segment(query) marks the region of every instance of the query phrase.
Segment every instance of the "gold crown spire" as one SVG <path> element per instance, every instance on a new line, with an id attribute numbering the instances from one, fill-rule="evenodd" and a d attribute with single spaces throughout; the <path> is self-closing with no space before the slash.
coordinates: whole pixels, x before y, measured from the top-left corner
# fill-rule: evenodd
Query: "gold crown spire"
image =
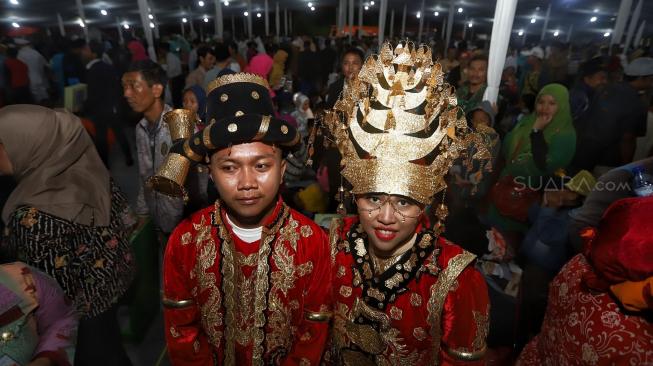
<path id="1" fill-rule="evenodd" d="M 474 158 L 486 159 L 489 153 L 476 134 L 470 131 L 464 115 L 458 106 L 454 89 L 444 81 L 444 75 L 440 64 L 433 63 L 430 49 L 425 46 L 416 47 L 408 41 L 392 49 L 388 42 L 383 45 L 379 55 L 368 57 L 358 76 L 344 92 L 332 110 L 326 113 L 324 121 L 334 137 L 342 155 L 343 175 L 353 186 L 353 193 L 358 194 L 374 192 L 402 195 L 428 205 L 433 196 L 446 187 L 444 177 L 454 161 L 473 143 L 479 148 Z"/>

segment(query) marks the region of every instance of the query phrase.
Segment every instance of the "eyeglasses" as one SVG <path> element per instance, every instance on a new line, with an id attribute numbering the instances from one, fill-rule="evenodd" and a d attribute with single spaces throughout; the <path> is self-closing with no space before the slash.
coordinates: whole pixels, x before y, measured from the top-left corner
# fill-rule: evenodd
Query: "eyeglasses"
<path id="1" fill-rule="evenodd" d="M 410 200 L 399 196 L 380 194 L 376 195 L 368 195 L 358 196 L 356 200 L 359 210 L 366 211 L 371 218 L 374 211 L 380 211 L 386 203 L 390 204 L 394 212 L 395 216 L 405 222 L 407 218 L 414 219 L 418 219 L 424 210 L 421 207 Z"/>

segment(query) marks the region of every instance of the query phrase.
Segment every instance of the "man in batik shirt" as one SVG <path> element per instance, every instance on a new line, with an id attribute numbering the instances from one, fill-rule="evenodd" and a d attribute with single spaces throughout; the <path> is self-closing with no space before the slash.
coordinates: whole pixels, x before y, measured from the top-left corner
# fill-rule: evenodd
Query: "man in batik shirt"
<path id="1" fill-rule="evenodd" d="M 473 143 L 481 150 L 476 158 L 486 158 L 488 153 L 477 136 L 467 131 L 467 124 L 448 85 L 444 84 L 440 65 L 432 63 L 430 50 L 424 46 L 416 50 L 412 45 L 400 45 L 393 51 L 387 43 L 378 58 L 369 58 L 360 73 L 361 92 L 341 99 L 325 120 L 343 156 L 343 177 L 352 184 L 359 216 L 333 220 L 330 235 L 333 259 L 335 264 L 333 286 L 335 302 L 333 332 L 328 361 L 338 365 L 391 365 L 484 364 L 488 329 L 489 301 L 484 278 L 473 266 L 475 256 L 441 237 L 443 227 L 439 222 L 431 227 L 423 210 L 446 187 L 443 177 L 455 159 Z M 440 196 L 435 204 L 437 217 L 443 221 L 447 211 Z"/>
<path id="2" fill-rule="evenodd" d="M 164 312 L 166 339 L 170 358 L 174 365 L 317 365 L 321 359 L 327 336 L 331 308 L 329 247 L 326 235 L 316 224 L 288 207 L 278 195 L 285 167 L 284 155 L 299 144 L 300 138 L 295 128 L 283 121 L 275 118 L 266 81 L 252 74 L 233 74 L 218 78 L 208 86 L 208 119 L 211 123 L 202 131 L 174 145 L 169 156 L 168 173 L 177 167 L 209 161 L 210 172 L 221 198 L 214 205 L 196 213 L 176 227 L 169 240 L 164 259 Z"/>

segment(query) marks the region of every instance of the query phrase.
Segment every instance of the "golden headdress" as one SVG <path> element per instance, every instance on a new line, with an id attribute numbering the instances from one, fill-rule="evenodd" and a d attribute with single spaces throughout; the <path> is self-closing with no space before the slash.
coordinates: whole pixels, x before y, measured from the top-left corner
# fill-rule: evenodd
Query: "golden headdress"
<path id="1" fill-rule="evenodd" d="M 357 194 L 376 192 L 406 196 L 424 204 L 430 204 L 435 194 L 446 188 L 444 177 L 455 160 L 466 153 L 471 144 L 479 146 L 473 158 L 487 159 L 489 153 L 476 134 L 471 132 L 461 108 L 457 106 L 457 100 L 454 88 L 445 82 L 441 64 L 433 63 L 430 49 L 423 45 L 417 48 L 411 43 L 399 43 L 393 52 L 390 43 L 384 43 L 379 55 L 370 56 L 364 64 L 356 80 L 349 85 L 333 108 L 325 114 L 324 122 L 333 136 L 342 156 L 342 176 L 353 185 L 352 193 Z"/>

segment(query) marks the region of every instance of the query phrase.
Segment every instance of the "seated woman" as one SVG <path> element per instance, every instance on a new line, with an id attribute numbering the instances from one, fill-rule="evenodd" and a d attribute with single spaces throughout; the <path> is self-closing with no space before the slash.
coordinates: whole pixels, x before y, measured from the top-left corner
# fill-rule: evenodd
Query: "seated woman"
<path id="1" fill-rule="evenodd" d="M 6 263 L 0 258 L 0 291 L 0 364 L 5 365 L 48 366 L 68 366 L 73 364 L 78 320 L 75 309 L 65 296 L 59 285 L 53 279 L 41 272 L 21 262 Z"/>
<path id="2" fill-rule="evenodd" d="M 548 84 L 537 95 L 535 112 L 521 120 L 505 138 L 501 154 L 506 165 L 501 171 L 499 181 L 491 188 L 491 202 L 488 212 L 489 223 L 502 231 L 523 232 L 527 230 L 528 209 L 531 205 L 540 201 L 539 190 L 547 183 L 547 179 L 561 169 L 566 169 L 575 154 L 576 135 L 570 112 L 568 90 L 560 84 Z"/>
<path id="3" fill-rule="evenodd" d="M 132 281 L 134 265 L 128 239 L 128 228 L 135 223 L 125 199 L 116 186 L 112 184 L 109 173 L 102 163 L 94 146 L 78 118 L 69 113 L 31 105 L 15 105 L 0 109 L 0 174 L 12 176 L 18 183 L 2 209 L 2 220 L 7 224 L 6 243 L 15 253 L 15 258 L 43 271 L 57 281 L 80 313 L 79 333 L 75 363 L 79 365 L 130 365 L 122 344 L 120 331 L 116 317 L 117 303 Z"/>
<path id="4" fill-rule="evenodd" d="M 647 291 L 647 279 L 653 276 L 653 228 L 650 224 L 650 214 L 653 209 L 653 197 L 621 199 L 609 207 L 596 230 L 592 228 L 585 232 L 585 254 L 579 254 L 566 264 L 550 285 L 548 305 L 541 332 L 524 348 L 517 365 L 648 365 L 653 363 L 653 325 L 650 318 L 650 312 L 633 312 L 639 310 L 650 310 L 650 284 Z"/>

